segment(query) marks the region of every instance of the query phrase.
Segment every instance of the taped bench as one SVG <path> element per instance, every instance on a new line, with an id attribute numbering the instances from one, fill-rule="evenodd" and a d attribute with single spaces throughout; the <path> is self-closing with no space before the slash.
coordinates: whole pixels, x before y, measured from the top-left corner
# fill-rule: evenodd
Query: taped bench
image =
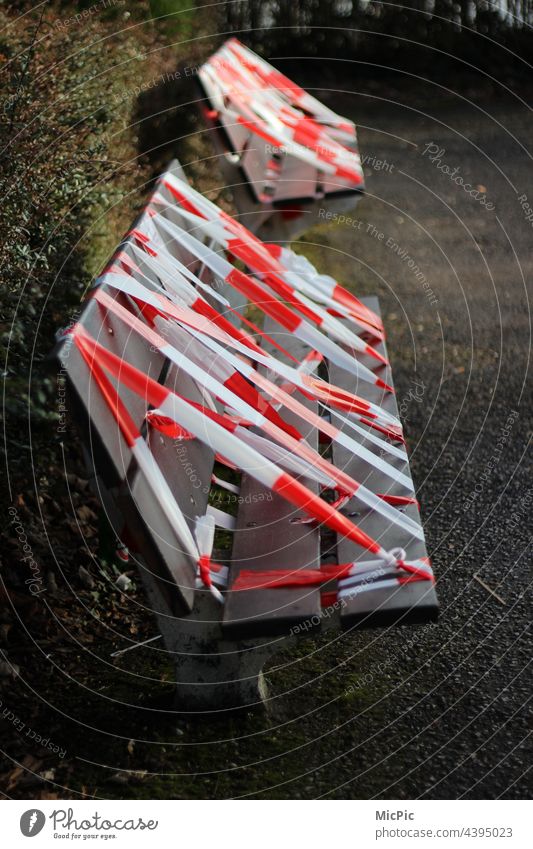
<path id="1" fill-rule="evenodd" d="M 235 38 L 231 38 L 200 68 L 196 82 L 200 97 L 200 111 L 216 154 L 225 185 L 231 189 L 241 221 L 265 240 L 287 241 L 309 228 L 309 224 L 325 207 L 330 212 L 342 213 L 353 210 L 364 192 L 364 176 L 359 155 L 356 128 L 352 122 L 338 115 L 286 77 Z"/>
<path id="2" fill-rule="evenodd" d="M 173 655 L 179 704 L 185 709 L 214 709 L 263 701 L 262 667 L 279 645 L 271 636 L 287 637 L 322 627 L 321 605 L 334 594 L 339 616 L 327 618 L 328 625 L 347 627 L 425 621 L 436 616 L 437 604 L 421 531 L 415 540 L 383 522 L 372 528 L 372 537 L 406 549 L 401 559 L 388 557 L 392 565 L 363 567 L 362 577 L 356 566 L 369 560 L 368 550 L 347 546 L 344 532 L 335 539 L 317 519 L 309 521 L 309 508 L 335 528 L 353 527 L 329 504 L 316 479 L 283 474 L 283 485 L 272 489 L 256 482 L 265 470 L 248 468 L 238 485 L 226 482 L 238 501 L 231 556 L 216 565 L 209 545 L 201 552 L 214 521 L 222 521 L 218 509 L 209 504 L 213 476 L 220 482 L 212 436 L 186 430 L 202 414 L 208 421 L 238 428 L 252 446 L 256 431 L 240 415 L 230 424 L 221 386 L 210 394 L 216 401 L 209 414 L 206 375 L 215 374 L 223 359 L 215 338 L 226 339 L 230 322 L 237 334 L 248 333 L 245 287 L 255 295 L 268 272 L 254 268 L 258 255 L 268 264 L 264 250 L 243 232 L 227 246 L 228 231 L 209 222 L 210 207 L 188 189 L 178 162 L 161 178 L 145 209 L 103 272 L 74 330 L 60 340 L 55 355 L 67 375 L 70 408 L 81 425 L 95 487 L 117 536 L 128 539 L 168 651 Z M 248 379 L 255 402 L 276 422 L 278 415 L 250 385 L 256 380 L 280 377 L 287 362 L 301 366 L 314 352 L 315 331 L 293 322 L 291 333 L 274 318 L 286 318 L 282 302 L 271 295 L 259 302 L 271 314 L 254 338 L 261 341 L 261 350 L 284 358 L 276 377 L 266 367 L 253 347 L 243 349 L 256 359 L 256 370 L 247 372 L 241 343 L 233 339 L 240 356 L 233 360 Z M 170 296 L 173 286 L 193 279 L 204 315 L 219 315 L 215 337 L 203 339 L 202 372 L 188 360 L 197 343 L 163 312 L 176 307 L 161 292 Z M 297 426 L 311 451 L 327 447 L 322 430 L 331 432 L 334 415 L 317 397 L 329 384 L 309 378 L 302 399 L 310 420 L 302 429 L 302 417 L 284 409 L 280 422 L 287 436 Z M 323 357 L 323 373 L 340 371 L 333 383 L 351 393 L 356 389 L 338 344 L 319 338 L 337 362 Z M 208 246 L 216 242 L 248 259 L 247 270 L 256 273 L 256 283 L 240 271 L 226 273 L 226 259 Z M 396 413 L 392 394 L 385 390 L 391 375 L 385 373 L 368 386 L 377 409 L 387 400 L 391 419 Z M 376 494 L 397 497 L 378 475 L 365 481 Z M 367 365 L 352 363 L 368 381 L 381 347 L 374 338 L 374 354 Z M 333 439 L 328 450 L 339 469 L 352 462 L 351 455 L 334 454 L 339 448 Z M 357 426 L 368 435 L 368 451 L 378 451 L 373 423 Z M 336 310 L 343 310 L 340 288 L 336 294 L 325 279 L 320 285 L 338 298 Z M 377 305 L 361 306 L 361 320 L 364 326 Z M 403 483 L 411 481 L 405 457 L 400 465 Z M 289 260 L 276 248 L 270 248 L 273 261 Z M 322 473 L 327 466 L 317 453 L 311 453 Z M 419 521 L 415 504 L 409 505 L 410 519 Z M 241 378 L 239 385 L 242 405 L 247 394 Z M 305 483 L 306 498 L 292 481 Z M 174 405 L 179 406 L 177 419 L 169 417 Z M 196 236 L 205 240 L 199 254 Z M 327 543 L 329 564 L 322 561 Z M 220 224 L 231 226 L 222 214 Z M 228 451 L 236 442 L 226 439 Z"/>

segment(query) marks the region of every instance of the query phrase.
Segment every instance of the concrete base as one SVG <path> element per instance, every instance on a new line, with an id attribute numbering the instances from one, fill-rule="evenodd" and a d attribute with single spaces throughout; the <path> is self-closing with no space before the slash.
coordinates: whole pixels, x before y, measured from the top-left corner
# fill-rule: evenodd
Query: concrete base
<path id="1" fill-rule="evenodd" d="M 147 570 L 141 569 L 142 579 L 168 653 L 172 656 L 174 666 L 176 686 L 176 709 L 196 713 L 224 711 L 243 708 L 254 709 L 267 707 L 267 688 L 263 673 L 264 664 L 287 643 L 284 639 L 259 639 L 243 641 L 230 641 L 223 638 L 220 623 L 222 610 L 220 605 L 207 591 L 197 590 L 195 606 L 190 615 L 182 618 L 174 616 L 169 610 L 154 581 Z"/>

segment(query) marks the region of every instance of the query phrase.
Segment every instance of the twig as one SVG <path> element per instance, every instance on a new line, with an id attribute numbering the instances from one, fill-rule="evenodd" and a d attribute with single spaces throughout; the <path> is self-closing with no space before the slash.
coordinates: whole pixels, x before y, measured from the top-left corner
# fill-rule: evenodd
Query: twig
<path id="1" fill-rule="evenodd" d="M 136 643 L 126 648 L 112 653 L 109 657 L 116 657 L 121 655 L 127 652 L 155 641 L 161 638 L 161 635 L 157 635 L 145 641 Z"/>
<path id="2" fill-rule="evenodd" d="M 476 574 L 472 575 L 476 581 L 490 594 L 498 601 L 503 605 L 507 605 L 506 604 L 505 600 L 499 595 L 489 586 Z"/>

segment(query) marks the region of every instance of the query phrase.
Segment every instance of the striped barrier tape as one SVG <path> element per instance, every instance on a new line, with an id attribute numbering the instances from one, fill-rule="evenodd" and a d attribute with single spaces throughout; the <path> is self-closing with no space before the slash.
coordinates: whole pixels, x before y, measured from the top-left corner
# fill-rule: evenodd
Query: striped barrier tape
<path id="1" fill-rule="evenodd" d="M 234 372 L 230 378 L 222 382 L 202 364 L 196 364 L 182 351 L 178 351 L 170 343 L 100 289 L 96 289 L 94 295 L 100 304 L 123 320 L 132 329 L 137 331 L 145 340 L 186 373 L 197 383 L 233 410 L 302 458 L 310 461 L 335 481 L 340 491 L 356 498 L 368 508 L 377 512 L 414 538 L 423 539 L 423 532 L 420 526 L 409 517 L 400 513 L 361 484 L 337 468 L 306 444 L 296 430 L 296 436 L 291 433 L 292 429 L 281 419 L 268 402 L 264 401 L 243 377 Z M 206 422 L 212 419 L 212 415 L 203 417 Z M 215 449 L 225 456 L 221 449 Z M 200 439 L 200 434 L 192 431 Z"/>
<path id="2" fill-rule="evenodd" d="M 248 446 L 232 433 L 167 387 L 160 384 L 99 344 L 81 325 L 77 324 L 69 331 L 102 390 L 106 391 L 101 376 L 105 371 L 120 383 L 143 398 L 150 404 L 207 445 L 223 455 L 240 468 L 246 468 L 255 479 L 315 519 L 374 554 L 386 563 L 395 566 L 397 558 L 330 505 L 289 474 Z M 139 457 L 155 497 L 168 516 L 174 516 L 176 530 L 186 543 L 188 553 L 197 561 L 206 555 L 201 554 L 168 486 L 161 485 L 159 479 L 164 479 L 159 469 L 156 477 L 152 473 L 156 465 L 154 459 L 146 460 L 145 451 L 149 453 L 146 445 L 140 446 L 141 437 L 118 394 L 107 379 L 108 387 L 106 397 L 130 449 Z M 168 353 L 164 345 L 161 353 Z"/>
<path id="3" fill-rule="evenodd" d="M 240 138 L 243 130 L 274 148 L 278 155 L 289 155 L 320 173 L 332 175 L 342 181 L 342 188 L 360 188 L 364 182 L 360 158 L 355 148 L 356 141 L 354 125 L 324 107 L 254 54 L 233 39 L 227 43 L 200 68 L 199 76 L 214 110 L 239 148 L 238 153 L 247 149 L 249 142 Z"/>

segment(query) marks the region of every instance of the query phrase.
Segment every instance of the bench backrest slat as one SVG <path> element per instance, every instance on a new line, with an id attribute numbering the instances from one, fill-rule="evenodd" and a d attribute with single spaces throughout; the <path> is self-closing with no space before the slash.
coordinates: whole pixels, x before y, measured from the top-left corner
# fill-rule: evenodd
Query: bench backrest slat
<path id="1" fill-rule="evenodd" d="M 56 346 L 55 356 L 67 379 L 67 404 L 82 428 L 82 435 L 91 467 L 89 471 L 117 533 L 122 533 L 116 513 L 124 518 L 128 542 L 141 569 L 156 576 L 158 591 L 164 602 L 160 611 L 179 615 L 189 612 L 193 606 L 196 578 L 196 565 L 183 553 L 181 544 L 139 469 L 112 413 L 94 381 L 80 353 L 70 337 L 66 337 Z M 215 453 L 197 440 L 179 442 L 146 425 L 146 400 L 121 385 L 119 393 L 140 432 L 145 434 L 151 450 L 192 531 L 197 517 L 206 513 Z M 202 402 L 202 395 L 195 383 L 175 366 L 168 364 L 163 356 L 116 316 L 106 310 L 93 298 L 85 303 L 79 321 L 100 344 L 154 379 L 173 387 L 194 401 Z M 159 282 L 154 272 L 134 248 L 135 236 L 129 233 L 115 253 L 124 252 L 144 274 L 134 272 L 133 277 L 149 288 L 156 288 Z M 207 283 L 212 276 L 189 251 L 165 238 L 169 251 Z M 103 290 L 134 314 L 140 316 L 138 306 L 127 296 L 104 284 Z M 144 210 L 131 228 L 142 230 L 149 216 Z M 161 186 L 159 191 L 172 203 L 172 196 Z M 174 169 L 179 177 L 184 174 L 174 162 Z"/>
<path id="2" fill-rule="evenodd" d="M 242 478 L 239 510 L 233 548 L 229 587 L 233 583 L 241 570 L 264 571 L 308 568 L 317 569 L 320 563 L 320 537 L 318 529 L 309 524 L 302 524 L 297 520 L 307 517 L 278 495 L 266 490 L 246 473 Z M 285 634 L 305 620 L 311 628 L 320 624 L 320 591 L 315 587 L 303 591 L 301 587 L 250 590 L 230 593 L 227 597 L 223 617 L 223 628 L 228 635 Z M 295 337 L 282 330 L 272 320 L 266 319 L 264 330 L 295 357 L 301 359 L 310 350 Z M 300 417 L 284 411 L 284 420 L 297 427 L 312 447 L 318 449 L 318 436 L 316 429 L 307 427 Z M 317 403 L 299 396 L 299 400 L 317 413 Z M 317 485 L 309 480 L 304 482 L 314 492 L 318 491 Z M 263 347 L 273 353 L 277 353 L 272 345 L 265 343 Z"/>

